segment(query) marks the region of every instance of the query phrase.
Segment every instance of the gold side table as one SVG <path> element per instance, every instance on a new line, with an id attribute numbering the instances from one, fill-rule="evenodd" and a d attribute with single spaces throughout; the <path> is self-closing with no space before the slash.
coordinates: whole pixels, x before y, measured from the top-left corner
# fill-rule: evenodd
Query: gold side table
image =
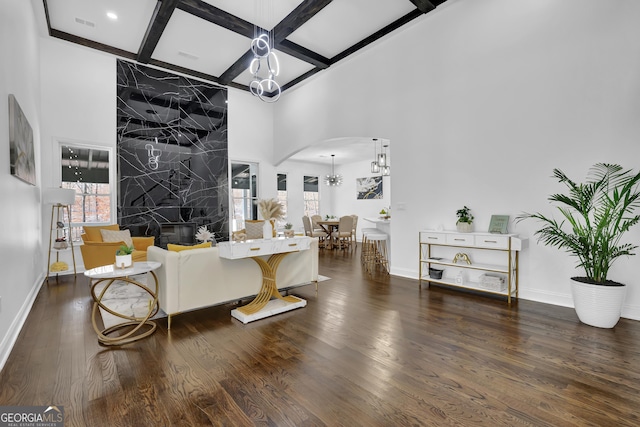
<path id="1" fill-rule="evenodd" d="M 155 332 L 157 326 L 155 322 L 149 319 L 159 311 L 158 290 L 158 281 L 154 271 L 161 266 L 161 262 L 145 261 L 143 262 L 134 262 L 131 267 L 122 269 L 112 265 L 97 267 L 83 273 L 92 281 L 91 294 L 94 301 L 92 312 L 92 323 L 100 344 L 107 346 L 117 346 L 130 343 L 149 336 Z M 123 281 L 140 288 L 147 292 L 152 298 L 149 304 L 148 311 L 144 317 L 137 317 L 115 311 L 103 304 L 102 300 L 107 290 L 116 280 Z M 96 318 L 99 307 L 111 314 L 128 321 L 101 330 L 97 325 Z M 129 277 L 149 272 L 154 281 L 154 289 L 153 289 Z M 129 330 L 118 336 L 111 337 L 110 334 L 123 328 L 129 328 Z M 98 295 L 96 287 L 103 282 L 107 283 Z"/>

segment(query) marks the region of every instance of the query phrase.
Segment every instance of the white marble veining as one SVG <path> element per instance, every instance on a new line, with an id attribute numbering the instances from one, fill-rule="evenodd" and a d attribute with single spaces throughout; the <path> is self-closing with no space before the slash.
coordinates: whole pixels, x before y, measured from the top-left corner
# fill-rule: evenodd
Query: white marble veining
<path id="1" fill-rule="evenodd" d="M 156 237 L 156 245 L 164 247 L 168 243 L 193 244 L 195 229 L 206 225 L 218 241 L 227 240 L 229 227 L 227 108 L 227 88 L 123 60 L 117 60 L 117 101 L 118 219 L 120 226 L 131 230 L 133 235 L 152 235 Z M 193 227 L 193 232 L 172 233 L 170 226 L 183 223 Z"/>
<path id="2" fill-rule="evenodd" d="M 115 280 L 109 287 L 103 296 L 101 301 L 107 307 L 116 312 L 135 317 L 142 318 L 146 316 L 148 312 L 150 303 L 153 299 L 151 295 L 143 289 L 124 281 Z M 100 312 L 105 329 L 129 320 L 115 316 L 100 308 Z M 147 273 L 130 278 L 142 284 L 148 286 L 149 282 L 153 283 L 153 279 L 148 280 Z M 106 281 L 96 285 L 96 293 L 100 294 L 109 281 Z M 152 318 L 154 319 L 167 316 L 164 312 L 160 311 Z"/>
<path id="3" fill-rule="evenodd" d="M 257 239 L 240 242 L 222 242 L 218 243 L 219 256 L 222 258 L 233 259 L 238 259 L 280 253 L 292 252 L 310 249 L 311 238 L 304 236 L 296 236 L 291 238 Z"/>

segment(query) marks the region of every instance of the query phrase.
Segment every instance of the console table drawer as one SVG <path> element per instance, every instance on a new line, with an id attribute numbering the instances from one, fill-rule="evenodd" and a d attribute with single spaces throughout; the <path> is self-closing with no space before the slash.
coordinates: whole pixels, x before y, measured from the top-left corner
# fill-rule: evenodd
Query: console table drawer
<path id="1" fill-rule="evenodd" d="M 243 242 L 222 242 L 218 243 L 218 253 L 221 258 L 235 259 L 252 257 L 305 250 L 309 249 L 311 239 L 305 236 L 298 236 L 293 238 L 256 239 Z"/>
<path id="2" fill-rule="evenodd" d="M 443 233 L 421 232 L 420 235 L 420 241 L 423 243 L 430 243 L 445 244 L 446 242 L 446 237 L 447 235 Z"/>
<path id="3" fill-rule="evenodd" d="M 476 236 L 475 241 L 475 245 L 479 247 L 487 248 L 504 249 L 508 249 L 509 242 L 510 236 L 501 236 Z"/>
<path id="4" fill-rule="evenodd" d="M 467 235 L 459 233 L 457 234 L 446 234 L 446 244 L 450 245 L 463 246 L 474 246 L 474 242 L 475 240 L 472 234 Z"/>

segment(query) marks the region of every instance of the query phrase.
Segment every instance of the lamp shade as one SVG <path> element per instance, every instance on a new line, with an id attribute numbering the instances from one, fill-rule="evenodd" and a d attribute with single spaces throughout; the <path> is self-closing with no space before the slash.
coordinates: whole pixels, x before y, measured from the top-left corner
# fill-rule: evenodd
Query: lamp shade
<path id="1" fill-rule="evenodd" d="M 76 193 L 74 189 L 54 188 L 48 188 L 44 190 L 43 199 L 43 203 L 53 205 L 61 204 L 64 205 L 73 205 L 75 201 L 75 195 Z"/>

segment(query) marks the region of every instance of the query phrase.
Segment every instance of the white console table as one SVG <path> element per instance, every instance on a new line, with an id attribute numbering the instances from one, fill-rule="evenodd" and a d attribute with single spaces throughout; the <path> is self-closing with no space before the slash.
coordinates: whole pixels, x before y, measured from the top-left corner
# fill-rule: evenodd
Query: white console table
<path id="1" fill-rule="evenodd" d="M 298 308 L 306 306 L 306 300 L 293 296 L 283 296 L 279 293 L 276 282 L 277 267 L 287 254 L 294 252 L 310 249 L 311 238 L 304 236 L 296 236 L 291 238 L 258 239 L 241 242 L 218 242 L 218 253 L 221 258 L 234 259 L 251 258 L 258 264 L 262 271 L 262 287 L 252 302 L 242 307 L 232 310 L 231 315 L 246 324 L 246 323 Z M 262 256 L 270 256 L 265 260 Z"/>
<path id="2" fill-rule="evenodd" d="M 421 285 L 423 281 L 498 295 L 506 297 L 508 304 L 518 298 L 518 284 L 519 251 L 526 247 L 527 239 L 523 239 L 514 234 L 470 233 L 461 233 L 454 231 L 436 231 L 427 230 L 419 232 L 419 279 Z M 489 274 L 504 279 L 504 285 L 489 286 L 478 279 L 483 274 Z M 445 270 L 441 278 L 430 277 L 430 269 Z"/>

